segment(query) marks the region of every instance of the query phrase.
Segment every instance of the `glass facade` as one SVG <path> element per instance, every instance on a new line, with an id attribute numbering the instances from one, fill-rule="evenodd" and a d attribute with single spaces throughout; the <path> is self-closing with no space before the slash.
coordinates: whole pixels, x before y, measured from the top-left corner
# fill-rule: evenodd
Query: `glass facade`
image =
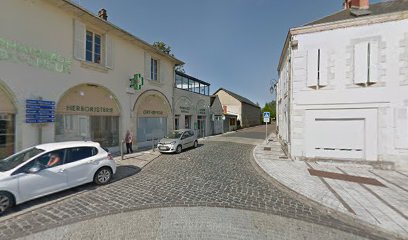
<path id="1" fill-rule="evenodd" d="M 56 129 L 56 141 L 91 140 L 100 143 L 102 147 L 113 147 L 119 145 L 119 116 L 99 116 L 77 115 L 61 114 L 57 114 L 55 123 Z"/>
<path id="2" fill-rule="evenodd" d="M 180 75 L 182 74 L 176 72 L 175 83 L 175 87 L 179 89 L 183 89 L 192 92 L 204 95 L 209 95 L 210 88 L 210 84 L 204 82 L 197 79 L 195 79 L 186 75 Z"/>
<path id="3" fill-rule="evenodd" d="M 165 117 L 139 117 L 138 119 L 137 130 L 137 139 L 138 143 L 148 142 L 153 140 L 159 140 L 164 137 L 167 133 L 167 118 Z"/>
<path id="4" fill-rule="evenodd" d="M 2 113 L 0 113 L 0 159 L 4 158 L 14 153 L 15 131 L 15 118 L 14 114 Z"/>

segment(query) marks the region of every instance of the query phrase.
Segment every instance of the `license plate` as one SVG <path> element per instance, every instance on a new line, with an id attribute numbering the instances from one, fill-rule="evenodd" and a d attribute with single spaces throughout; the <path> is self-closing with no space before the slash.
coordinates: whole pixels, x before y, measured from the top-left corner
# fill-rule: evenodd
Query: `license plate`
<path id="1" fill-rule="evenodd" d="M 168 148 L 164 147 L 159 147 L 160 150 L 166 150 Z"/>

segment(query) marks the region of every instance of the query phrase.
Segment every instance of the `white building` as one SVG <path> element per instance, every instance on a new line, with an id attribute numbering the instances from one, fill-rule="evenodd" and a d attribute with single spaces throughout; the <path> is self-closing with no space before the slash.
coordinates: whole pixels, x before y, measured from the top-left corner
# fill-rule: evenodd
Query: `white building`
<path id="1" fill-rule="evenodd" d="M 159 138 L 173 129 L 174 67 L 183 62 L 158 50 L 149 44 L 104 19 L 104 12 L 98 17 L 69 0 L 34 0 L 26 1 L 2 0 L 0 11 L 0 158 L 11 153 L 36 144 L 57 141 L 91 139 L 99 142 L 106 147 L 117 149 L 126 131 L 131 130 L 135 136 L 135 143 L 138 147 L 149 146 L 152 138 Z M 51 104 L 55 103 L 55 112 L 51 109 L 41 109 L 43 113 L 48 113 L 48 118 L 56 118 L 47 123 L 32 123 L 32 115 L 38 116 L 38 111 L 30 109 L 28 100 L 48 100 Z M 137 80 L 131 89 L 130 77 Z M 141 85 L 143 76 L 145 84 Z"/>
<path id="2" fill-rule="evenodd" d="M 389 1 L 370 5 L 367 0 L 352 0 L 347 2 L 344 10 L 300 27 L 290 29 L 283 50 L 278 68 L 279 78 L 277 93 L 278 130 L 280 139 L 291 157 L 297 159 L 312 159 L 317 158 L 376 161 L 376 163 L 392 163 L 397 168 L 408 167 L 408 1 L 404 0 Z"/>

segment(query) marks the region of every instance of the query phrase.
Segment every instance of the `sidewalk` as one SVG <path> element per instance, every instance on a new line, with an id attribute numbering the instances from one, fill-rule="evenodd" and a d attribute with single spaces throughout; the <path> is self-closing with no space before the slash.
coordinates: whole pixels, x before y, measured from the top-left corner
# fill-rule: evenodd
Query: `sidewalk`
<path id="1" fill-rule="evenodd" d="M 253 154 L 256 162 L 266 173 L 286 187 L 293 191 L 330 209 L 347 215 L 376 227 L 380 227 L 384 231 L 391 233 L 402 238 L 408 238 L 408 188 L 407 184 L 408 178 L 408 172 L 375 169 L 372 165 L 364 165 L 362 164 L 320 161 L 313 162 L 295 161 L 288 159 L 283 152 L 275 134 L 270 135 L 271 141 L 266 144 L 265 142 L 255 147 Z"/>

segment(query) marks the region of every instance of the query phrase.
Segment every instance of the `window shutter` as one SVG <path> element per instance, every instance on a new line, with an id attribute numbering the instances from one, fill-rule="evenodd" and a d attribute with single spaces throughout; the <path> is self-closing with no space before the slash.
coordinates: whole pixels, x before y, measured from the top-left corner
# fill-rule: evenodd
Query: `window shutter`
<path id="1" fill-rule="evenodd" d="M 327 86 L 328 84 L 328 53 L 324 49 L 320 49 L 320 74 L 319 85 L 322 86 Z"/>
<path id="2" fill-rule="evenodd" d="M 307 86 L 309 87 L 313 87 L 317 85 L 317 81 L 318 59 L 318 51 L 316 50 L 309 50 L 307 53 Z"/>
<path id="3" fill-rule="evenodd" d="M 379 74 L 378 75 L 379 69 L 379 47 L 378 42 L 373 42 L 371 43 L 370 44 L 370 73 L 369 82 L 373 83 L 378 82 Z"/>
<path id="4" fill-rule="evenodd" d="M 158 72 L 159 76 L 158 76 L 160 81 L 165 81 L 166 77 L 166 73 L 163 61 L 159 60 L 158 61 Z"/>
<path id="5" fill-rule="evenodd" d="M 77 20 L 74 20 L 74 57 L 79 60 L 85 60 L 85 55 L 86 29 L 85 24 Z"/>
<path id="6" fill-rule="evenodd" d="M 359 43 L 354 46 L 354 83 L 357 84 L 363 84 L 367 83 L 368 77 L 368 43 L 366 42 L 362 42 L 364 43 Z"/>
<path id="7" fill-rule="evenodd" d="M 147 79 L 151 79 L 151 55 L 146 52 L 145 53 L 145 78 Z"/>
<path id="8" fill-rule="evenodd" d="M 113 59 L 112 53 L 113 49 L 112 48 L 113 46 L 111 37 L 107 34 L 105 34 L 105 67 L 112 69 L 113 69 Z"/>

